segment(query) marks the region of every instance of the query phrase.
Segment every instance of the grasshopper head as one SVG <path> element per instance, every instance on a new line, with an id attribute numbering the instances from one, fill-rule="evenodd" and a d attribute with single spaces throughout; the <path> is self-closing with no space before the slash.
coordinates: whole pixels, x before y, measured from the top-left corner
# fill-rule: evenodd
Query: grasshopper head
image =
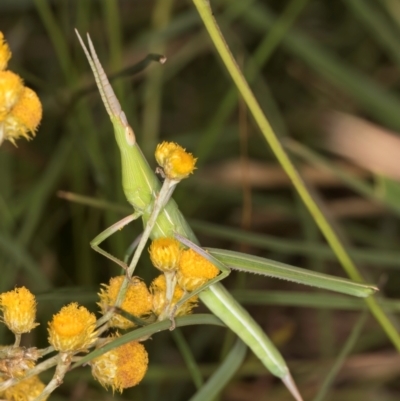
<path id="1" fill-rule="evenodd" d="M 121 122 L 124 126 L 124 131 L 126 143 L 130 146 L 132 146 L 135 144 L 136 140 L 133 130 L 130 126 L 127 120 L 125 113 L 121 110 L 120 114 L 119 115 Z"/>
<path id="2" fill-rule="evenodd" d="M 135 146 L 136 140 L 135 135 L 131 127 L 127 121 L 125 114 L 122 110 L 118 116 L 112 116 L 111 119 L 114 127 L 115 137 L 116 135 L 116 140 L 120 149 L 123 150 L 127 148 Z"/>

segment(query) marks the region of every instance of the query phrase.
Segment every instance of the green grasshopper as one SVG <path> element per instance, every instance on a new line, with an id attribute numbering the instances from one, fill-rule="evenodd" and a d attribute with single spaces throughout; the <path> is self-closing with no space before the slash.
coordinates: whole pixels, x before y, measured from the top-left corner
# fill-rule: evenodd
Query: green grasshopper
<path id="1" fill-rule="evenodd" d="M 198 240 L 172 198 L 164 204 L 158 204 L 161 185 L 138 146 L 133 132 L 107 78 L 88 34 L 89 53 L 78 32 L 76 32 L 94 74 L 99 91 L 114 128 L 115 137 L 121 154 L 123 190 L 128 201 L 132 205 L 134 212 L 105 230 L 92 240 L 91 245 L 95 250 L 127 270 L 128 265 L 99 247 L 104 240 L 129 223 L 141 217 L 145 228 L 149 231 L 150 238 L 170 237 L 174 236 L 186 245 L 191 247 L 215 263 L 222 273 L 199 289 L 199 297 L 206 306 L 243 340 L 271 373 L 280 378 L 297 401 L 301 401 L 302 398 L 280 353 L 260 327 L 247 312 L 230 294 L 219 281 L 228 275 L 231 268 L 281 278 L 362 297 L 366 297 L 376 291 L 376 287 L 355 283 L 347 280 L 316 273 L 263 259 L 228 251 L 215 250 L 205 253 L 198 245 Z M 148 238 L 144 237 L 143 245 Z"/>

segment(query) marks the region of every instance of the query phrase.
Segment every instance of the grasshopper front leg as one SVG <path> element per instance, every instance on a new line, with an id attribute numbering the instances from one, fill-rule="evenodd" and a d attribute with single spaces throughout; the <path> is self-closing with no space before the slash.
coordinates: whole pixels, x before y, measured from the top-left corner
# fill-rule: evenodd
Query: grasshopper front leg
<path id="1" fill-rule="evenodd" d="M 102 242 L 119 230 L 120 230 L 125 226 L 131 222 L 141 217 L 142 213 L 140 212 L 134 212 L 133 214 L 126 217 L 117 222 L 103 231 L 98 235 L 90 242 L 90 246 L 97 252 L 121 266 L 124 271 L 126 272 L 129 266 L 123 261 L 117 258 L 106 251 L 99 246 Z"/>

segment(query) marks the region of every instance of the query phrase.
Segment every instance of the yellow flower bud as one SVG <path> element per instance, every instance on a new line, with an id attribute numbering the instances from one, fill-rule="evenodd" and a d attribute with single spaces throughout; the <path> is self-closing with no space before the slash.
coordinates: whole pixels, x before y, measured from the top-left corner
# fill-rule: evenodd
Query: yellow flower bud
<path id="1" fill-rule="evenodd" d="M 11 57 L 11 52 L 8 45 L 5 40 L 3 34 L 0 30 L 0 71 L 5 70 L 7 67 L 8 62 Z"/>
<path id="2" fill-rule="evenodd" d="M 172 238 L 160 238 L 152 241 L 151 245 L 149 249 L 150 254 L 150 258 L 154 266 L 158 269 L 164 272 L 172 271 L 177 269 L 180 256 L 181 252 L 180 245 L 178 241 Z"/>
<path id="3" fill-rule="evenodd" d="M 169 142 L 163 142 L 157 146 L 156 150 L 155 155 L 157 162 L 163 169 L 165 174 L 169 179 L 176 180 L 181 180 L 185 178 L 192 173 L 195 168 L 196 158 L 194 158 L 192 154 L 187 152 L 180 146 L 175 143 Z"/>
<path id="4" fill-rule="evenodd" d="M 38 376 L 33 376 L 26 379 L 9 388 L 4 391 L 0 392 L 0 397 L 5 400 L 18 401 L 33 401 L 41 394 L 45 387 L 44 383 L 42 382 Z M 42 399 L 47 401 L 48 396 Z"/>
<path id="5" fill-rule="evenodd" d="M 112 350 L 91 361 L 92 373 L 95 379 L 99 381 L 102 386 L 106 388 L 110 386 L 114 392 L 116 390 L 122 393 L 123 389 L 135 386 L 142 380 L 147 370 L 148 364 L 148 354 L 143 344 L 136 342 L 130 342 Z M 109 342 L 115 338 L 115 336 L 110 336 L 107 342 Z"/>
<path id="6" fill-rule="evenodd" d="M 209 280 L 215 277 L 219 274 L 219 269 L 198 253 L 191 249 L 188 249 L 182 252 L 179 264 L 179 269 L 177 275 L 178 284 L 185 290 L 190 292 L 206 283 Z"/>
<path id="7" fill-rule="evenodd" d="M 124 300 L 121 306 L 123 310 L 137 317 L 146 317 L 151 311 L 151 296 L 145 283 L 134 276 L 128 285 Z M 124 280 L 124 276 L 118 276 L 110 279 L 109 285 L 104 285 L 99 294 L 100 300 L 99 305 L 103 314 L 104 314 L 108 311 L 110 307 L 114 306 L 121 286 Z M 109 322 L 110 326 L 125 329 L 131 328 L 135 326 L 134 322 L 133 322 L 118 314 L 114 314 Z"/>
<path id="8" fill-rule="evenodd" d="M 49 325 L 48 331 L 49 333 L 49 343 L 53 346 L 55 350 L 62 352 L 71 352 L 84 351 L 94 344 L 97 337 L 97 333 L 95 330 L 96 318 L 94 314 L 89 312 L 84 306 L 80 306 L 76 303 L 72 303 L 63 307 L 53 318 Z"/>
<path id="9" fill-rule="evenodd" d="M 34 295 L 29 290 L 24 287 L 20 287 L 15 289 L 15 290 L 0 294 L 0 308 L 3 313 L 3 319 L 2 319 L 9 329 L 15 334 L 20 334 L 29 332 L 38 325 L 35 321 L 36 313 L 36 301 Z"/>
<path id="10" fill-rule="evenodd" d="M 150 288 L 152 295 L 152 299 L 153 311 L 155 315 L 159 316 L 163 314 L 168 306 L 166 298 L 166 280 L 165 275 L 162 274 L 155 278 L 151 284 Z M 193 308 L 197 306 L 198 296 L 194 296 L 189 298 L 186 302 L 179 307 L 174 316 L 181 316 L 186 315 L 191 313 Z M 180 301 L 185 294 L 184 290 L 177 284 L 175 288 L 173 296 L 172 301 L 171 309 Z"/>

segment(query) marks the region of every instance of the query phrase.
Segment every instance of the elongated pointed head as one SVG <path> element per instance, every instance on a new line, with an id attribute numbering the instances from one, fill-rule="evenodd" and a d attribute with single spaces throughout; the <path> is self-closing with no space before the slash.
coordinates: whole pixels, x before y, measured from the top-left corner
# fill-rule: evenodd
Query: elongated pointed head
<path id="1" fill-rule="evenodd" d="M 122 110 L 121 106 L 113 90 L 102 66 L 99 60 L 89 35 L 87 35 L 89 50 L 88 50 L 79 34 L 77 30 L 75 30 L 81 45 L 84 51 L 92 70 L 103 102 L 113 124 L 117 142 L 121 150 L 126 149 L 127 146 L 131 147 L 135 145 L 136 139 L 133 130 L 129 125 L 125 114 Z"/>

